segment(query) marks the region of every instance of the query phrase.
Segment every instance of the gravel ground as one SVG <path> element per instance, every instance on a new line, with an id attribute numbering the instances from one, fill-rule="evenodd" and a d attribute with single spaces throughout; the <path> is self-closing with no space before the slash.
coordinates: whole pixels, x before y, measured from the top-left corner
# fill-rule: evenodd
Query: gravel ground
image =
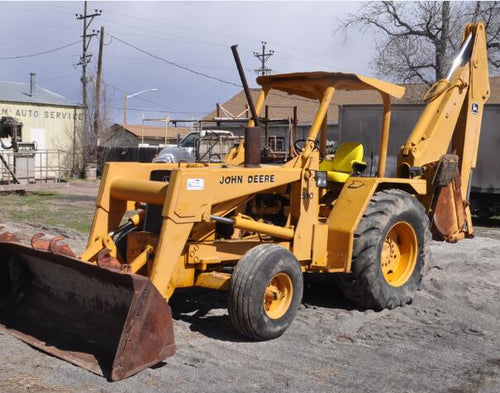
<path id="1" fill-rule="evenodd" d="M 160 364 L 123 381 L 113 382 L 41 352 L 6 334 L 0 333 L 0 392 L 192 392 L 252 392 L 256 391 L 299 392 L 500 392 L 500 229 L 494 222 L 477 228 L 477 237 L 454 244 L 432 242 L 432 263 L 426 267 L 422 290 L 418 293 L 414 303 L 405 307 L 379 312 L 358 310 L 342 298 L 329 276 L 307 276 L 304 300 L 295 320 L 283 336 L 268 342 L 249 342 L 232 330 L 226 308 L 225 293 L 197 289 L 178 291 L 171 300 L 177 349 L 177 354 Z M 25 238 L 40 230 L 36 225 L 17 224 L 13 231 Z M 76 250 L 85 246 L 85 237 L 75 232 L 67 231 L 68 241 Z M 85 185 L 76 190 L 86 196 L 89 192 Z M 55 234 L 58 228 L 43 228 L 46 233 Z M 12 224 L 3 222 L 10 230 Z"/>

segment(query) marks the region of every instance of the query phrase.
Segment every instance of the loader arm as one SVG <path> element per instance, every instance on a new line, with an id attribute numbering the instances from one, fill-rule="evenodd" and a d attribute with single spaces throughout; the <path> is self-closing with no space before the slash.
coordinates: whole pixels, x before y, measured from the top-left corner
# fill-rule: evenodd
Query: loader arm
<path id="1" fill-rule="evenodd" d="M 472 173 L 476 163 L 484 104 L 489 95 L 488 62 L 487 55 L 485 29 L 482 23 L 466 25 L 460 51 L 446 79 L 437 81 L 425 94 L 424 99 L 427 103 L 423 113 L 400 152 L 398 159 L 398 177 L 414 177 L 427 179 L 429 193 L 421 199 L 430 216 L 435 238 L 451 241 L 455 241 L 466 236 L 472 236 L 472 225 L 467 201 L 471 182 Z"/>

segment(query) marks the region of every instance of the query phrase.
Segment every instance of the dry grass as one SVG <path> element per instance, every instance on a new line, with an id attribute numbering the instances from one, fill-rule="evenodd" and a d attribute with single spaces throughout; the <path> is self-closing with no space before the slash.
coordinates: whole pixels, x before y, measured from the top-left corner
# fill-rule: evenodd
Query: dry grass
<path id="1" fill-rule="evenodd" d="M 80 195 L 62 194 L 55 191 L 53 192 L 29 192 L 23 195 L 19 194 L 6 194 L 0 196 L 0 204 L 2 208 L 0 212 L 0 220 L 12 221 L 31 224 L 35 223 L 48 226 L 68 228 L 74 230 L 83 234 L 87 234 L 91 226 L 94 210 L 93 195 Z"/>

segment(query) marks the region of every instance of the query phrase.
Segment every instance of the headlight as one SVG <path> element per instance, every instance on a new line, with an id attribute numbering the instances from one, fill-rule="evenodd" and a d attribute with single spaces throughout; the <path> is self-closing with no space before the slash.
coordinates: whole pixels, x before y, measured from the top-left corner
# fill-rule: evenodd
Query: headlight
<path id="1" fill-rule="evenodd" d="M 316 171 L 315 178 L 317 187 L 320 188 L 327 188 L 327 172 L 325 171 Z"/>

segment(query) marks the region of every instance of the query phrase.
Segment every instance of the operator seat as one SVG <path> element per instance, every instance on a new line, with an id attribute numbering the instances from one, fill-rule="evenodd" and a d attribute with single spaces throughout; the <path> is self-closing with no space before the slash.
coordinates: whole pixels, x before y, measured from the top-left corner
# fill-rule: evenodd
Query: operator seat
<path id="1" fill-rule="evenodd" d="M 366 168 L 366 163 L 363 161 L 364 149 L 362 144 L 355 142 L 343 142 L 338 148 L 332 160 L 328 160 L 326 159 L 321 162 L 319 168 L 320 171 L 327 171 L 327 181 L 343 183 L 353 174 L 358 175 Z"/>

